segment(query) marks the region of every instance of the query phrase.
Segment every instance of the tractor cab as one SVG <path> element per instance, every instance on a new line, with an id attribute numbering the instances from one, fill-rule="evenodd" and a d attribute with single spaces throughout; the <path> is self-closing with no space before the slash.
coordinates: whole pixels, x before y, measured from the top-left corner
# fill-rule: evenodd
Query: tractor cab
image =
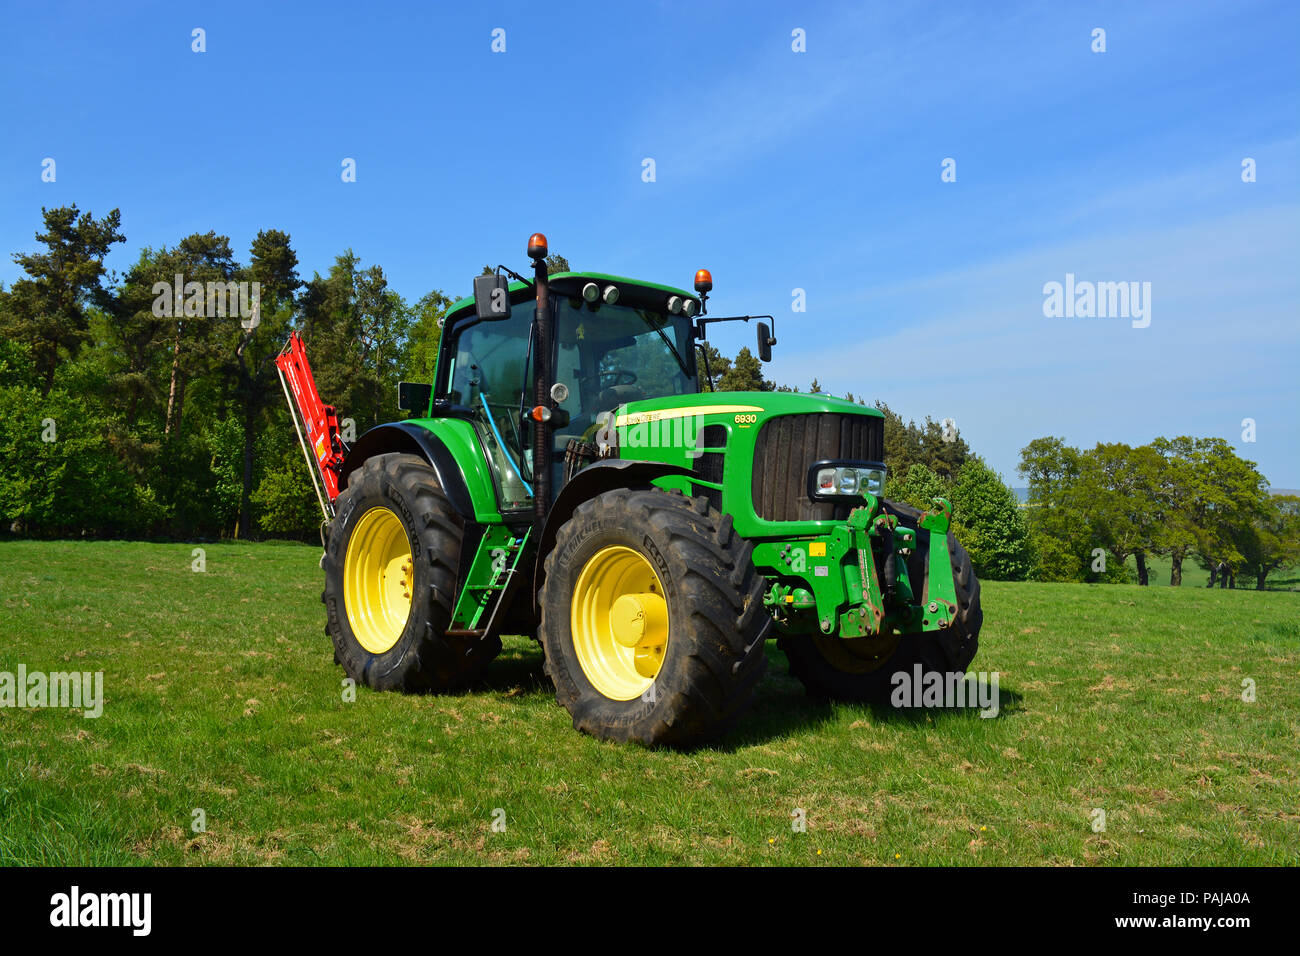
<path id="1" fill-rule="evenodd" d="M 522 281 L 496 285 L 498 309 L 481 309 L 473 296 L 453 305 L 446 316 L 433 392 L 433 414 L 458 415 L 473 422 L 491 465 L 503 510 L 530 509 L 535 491 L 534 429 L 545 423 L 550 439 L 551 497 L 560 489 L 564 455 L 571 441 L 590 441 L 621 407 L 643 399 L 695 394 L 698 390 L 692 319 L 699 309 L 699 299 L 681 290 L 604 274 L 571 272 L 548 276 L 547 298 L 550 306 L 549 403 L 535 403 L 537 298 L 535 287 Z"/>

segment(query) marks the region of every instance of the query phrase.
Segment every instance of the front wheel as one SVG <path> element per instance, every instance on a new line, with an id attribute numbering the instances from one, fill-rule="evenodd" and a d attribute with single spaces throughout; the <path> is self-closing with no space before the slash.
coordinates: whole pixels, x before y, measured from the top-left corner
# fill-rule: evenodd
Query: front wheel
<path id="1" fill-rule="evenodd" d="M 752 546 L 734 532 L 729 516 L 721 516 L 703 497 L 694 499 L 655 489 L 615 489 L 581 504 L 559 531 L 554 548 L 546 558 L 539 633 L 558 702 L 570 711 L 575 728 L 597 737 L 653 745 L 692 746 L 722 734 L 744 711 L 765 668 L 763 582 L 751 563 Z"/>

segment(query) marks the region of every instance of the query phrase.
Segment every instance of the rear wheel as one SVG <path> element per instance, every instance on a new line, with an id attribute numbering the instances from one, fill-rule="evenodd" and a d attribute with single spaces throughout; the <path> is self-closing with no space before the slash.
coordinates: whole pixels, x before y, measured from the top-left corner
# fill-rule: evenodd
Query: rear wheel
<path id="1" fill-rule="evenodd" d="M 943 631 L 849 639 L 819 635 L 794 635 L 780 637 L 778 645 L 788 658 L 791 674 L 798 678 L 812 697 L 883 702 L 890 697 L 895 673 L 913 674 L 918 664 L 924 673 L 964 673 L 976 653 L 982 618 L 978 580 L 973 572 L 969 555 L 951 532 L 948 537 L 957 603 L 957 614 L 951 626 Z M 897 516 L 900 524 L 916 529 L 920 511 L 888 500 L 884 510 Z M 925 562 L 919 554 L 908 567 L 915 581 L 925 574 Z"/>
<path id="2" fill-rule="evenodd" d="M 445 636 L 450 621 L 463 528 L 430 467 L 416 455 L 390 454 L 370 458 L 351 476 L 347 489 L 339 496 L 323 563 L 327 581 L 322 597 L 327 609 L 326 631 L 335 646 L 335 657 L 350 677 L 377 690 L 444 691 L 458 689 L 472 682 L 500 650 L 500 642 Z"/>
<path id="3" fill-rule="evenodd" d="M 570 711 L 575 728 L 600 738 L 654 745 L 691 746 L 720 735 L 737 719 L 749 703 L 766 663 L 761 637 L 766 616 L 762 604 L 763 580 L 750 561 L 752 548 L 704 498 L 691 499 L 655 489 L 615 489 L 581 504 L 560 530 L 545 563 L 540 636 L 558 702 Z"/>

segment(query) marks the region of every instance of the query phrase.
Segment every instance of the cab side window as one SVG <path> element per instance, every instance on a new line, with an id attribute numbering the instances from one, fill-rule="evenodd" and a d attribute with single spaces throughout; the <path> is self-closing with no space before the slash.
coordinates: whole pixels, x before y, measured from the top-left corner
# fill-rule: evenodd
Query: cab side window
<path id="1" fill-rule="evenodd" d="M 527 506 L 531 501 L 531 453 L 529 431 L 521 417 L 522 402 L 529 379 L 529 341 L 534 305 L 529 301 L 514 305 L 510 318 L 492 322 L 477 322 L 466 327 L 459 333 L 448 385 L 448 396 L 453 403 L 468 407 L 474 414 L 474 422 L 494 473 L 502 507 L 508 509 Z"/>

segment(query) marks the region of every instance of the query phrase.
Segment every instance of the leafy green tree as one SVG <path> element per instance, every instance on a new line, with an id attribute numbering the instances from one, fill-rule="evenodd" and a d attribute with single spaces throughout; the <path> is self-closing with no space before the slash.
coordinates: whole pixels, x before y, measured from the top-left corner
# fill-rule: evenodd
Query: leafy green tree
<path id="1" fill-rule="evenodd" d="M 937 474 L 922 462 L 916 462 L 902 474 L 897 474 L 891 469 L 887 471 L 885 491 L 885 497 L 891 500 L 900 501 L 923 510 L 931 509 L 934 497 L 948 497 L 951 501 L 952 491 L 952 482 L 944 477 Z"/>
<path id="2" fill-rule="evenodd" d="M 397 385 L 409 357 L 406 342 L 411 320 L 410 309 L 388 286 L 381 268 L 360 269 L 360 260 L 350 249 L 338 256 L 327 277 L 316 275 L 306 285 L 300 301 L 304 338 L 307 342 L 318 389 L 326 402 L 336 405 L 343 415 L 355 419 L 358 430 L 398 418 Z"/>
<path id="3" fill-rule="evenodd" d="M 923 462 L 914 462 L 904 475 L 887 474 L 885 497 L 925 510 L 932 507 L 933 499 L 941 496 L 949 499 L 954 509 L 954 530 L 971 556 L 973 567 L 979 576 L 999 580 L 1025 580 L 1034 569 L 1034 553 L 1025 516 L 1013 491 L 979 457 L 972 457 L 962 468 L 956 480 L 938 474 Z"/>
<path id="4" fill-rule="evenodd" d="M 243 453 L 244 431 L 242 423 L 235 413 L 203 423 L 201 438 L 209 463 L 209 470 L 213 480 L 208 505 L 212 523 L 222 530 L 223 536 L 236 534 L 240 512 L 243 482 Z"/>
<path id="5" fill-rule="evenodd" d="M 184 310 L 173 308 L 173 316 L 167 320 L 173 344 L 164 434 L 171 434 L 180 422 L 183 410 L 184 391 L 189 377 L 200 373 L 203 367 L 218 364 L 223 351 L 221 340 L 232 336 L 223 334 L 216 318 L 217 304 L 209 295 L 210 283 L 227 284 L 240 278 L 242 270 L 234 258 L 228 238 L 210 231 L 205 234 L 194 234 L 181 240 L 173 254 L 167 257 L 186 283 L 194 281 L 204 283 L 204 308 L 201 316 L 188 316 L 188 302 Z M 186 370 L 182 356 L 186 351 L 197 357 L 200 368 Z M 234 323 L 234 316 L 226 316 L 224 323 Z M 226 302 L 224 311 L 231 312 L 230 303 Z"/>
<path id="6" fill-rule="evenodd" d="M 1149 584 L 1146 555 L 1153 548 L 1161 521 L 1161 513 L 1156 493 L 1160 481 L 1161 457 L 1152 446 L 1131 447 L 1122 443 L 1100 443 L 1092 451 L 1081 456 L 1083 467 L 1080 481 L 1083 493 L 1090 499 L 1091 524 L 1099 531 L 1101 545 L 1114 557 L 1117 564 L 1123 566 L 1131 555 L 1135 558 L 1139 585 Z"/>
<path id="7" fill-rule="evenodd" d="M 25 386 L 36 387 L 35 367 L 32 361 L 29 347 L 21 342 L 0 338 L 0 388 L 6 387 Z"/>
<path id="8" fill-rule="evenodd" d="M 155 281 L 171 284 L 182 266 L 166 247 L 159 250 L 144 249 L 129 269 L 102 324 L 91 319 L 92 337 L 102 356 L 97 358 L 104 375 L 105 395 L 123 412 L 124 432 L 132 442 L 142 438 L 136 431 L 142 419 L 147 420 L 146 433 L 165 433 L 169 424 L 165 414 L 169 365 L 178 393 L 191 374 L 197 374 L 199 348 L 197 335 L 186 335 L 183 325 L 153 314 Z"/>
<path id="9" fill-rule="evenodd" d="M 763 379 L 761 361 L 746 347 L 742 347 L 735 360 L 730 363 L 730 367 L 717 379 L 717 391 L 772 391 L 775 384 Z"/>
<path id="10" fill-rule="evenodd" d="M 39 388 L 19 385 L 0 387 L 0 520 L 24 533 L 39 536 L 73 535 L 114 536 L 142 533 L 157 512 L 147 488 L 133 485 L 130 476 L 105 439 L 109 427 L 102 413 L 81 398 L 56 387 L 43 395 Z"/>
<path id="11" fill-rule="evenodd" d="M 1162 518 L 1154 549 L 1158 553 L 1169 556 L 1171 561 L 1170 586 L 1181 586 L 1183 560 L 1196 549 L 1198 538 L 1196 509 L 1188 503 L 1201 485 L 1193 459 L 1195 444 L 1192 438 L 1183 437 L 1175 440 L 1159 439 L 1152 443 L 1163 459 L 1157 492 Z"/>
<path id="12" fill-rule="evenodd" d="M 296 292 L 301 285 L 297 272 L 298 260 L 287 233 L 277 230 L 259 231 L 250 248 L 250 265 L 240 273 L 244 281 L 257 283 L 260 290 L 256 316 L 227 325 L 226 341 L 233 344 L 235 393 L 243 424 L 243 448 L 238 537 L 246 538 L 252 534 L 252 494 L 255 482 L 254 451 L 266 411 L 275 403 L 277 407 L 283 392 L 274 361 L 280 350 L 293 316 Z"/>
<path id="13" fill-rule="evenodd" d="M 1235 540 L 1236 548 L 1241 557 L 1242 572 L 1255 576 L 1257 590 L 1264 590 L 1268 575 L 1277 570 L 1293 567 L 1300 563 L 1300 495 L 1274 495 L 1269 498 L 1261 514 L 1253 521 L 1238 527 Z"/>
<path id="14" fill-rule="evenodd" d="M 953 486 L 951 499 L 954 511 L 954 531 L 970 555 L 973 568 L 978 576 L 994 580 L 1025 580 L 1034 568 L 1034 553 L 1024 515 L 1014 492 L 979 457 L 972 457 L 963 466 Z"/>
<path id="15" fill-rule="evenodd" d="M 1181 436 L 1174 439 L 1157 438 L 1151 445 L 1163 460 L 1156 497 L 1160 504 L 1162 518 L 1157 539 L 1158 550 L 1171 558 L 1171 586 L 1181 585 L 1182 563 L 1189 554 L 1199 555 L 1206 564 L 1217 559 L 1225 561 L 1235 570 L 1243 564 L 1243 557 L 1236 548 L 1235 534 L 1239 528 L 1254 521 L 1264 513 L 1267 501 L 1266 482 L 1251 462 L 1239 458 L 1228 443 L 1220 438 L 1195 438 Z"/>
<path id="16" fill-rule="evenodd" d="M 954 422 L 936 422 L 927 415 L 920 439 L 921 452 L 930 467 L 938 473 L 951 476 L 957 475 L 972 457 L 968 444 L 964 440 Z"/>
<path id="17" fill-rule="evenodd" d="M 1094 529 L 1086 494 L 1081 491 L 1082 454 L 1059 438 L 1047 437 L 1033 440 L 1022 451 L 1017 473 L 1029 484 L 1025 513 L 1031 537 L 1031 548 L 1039 556 L 1033 577 L 1045 581 L 1083 581 L 1090 572 L 1090 555 L 1098 537 Z"/>
<path id="18" fill-rule="evenodd" d="M 87 309 L 91 306 L 107 307 L 111 299 L 103 285 L 104 259 L 113 244 L 124 241 L 120 229 L 120 212 L 116 209 L 97 221 L 90 212 L 81 213 L 74 205 L 42 210 L 45 231 L 35 235 L 46 251 L 12 256 L 25 273 L 11 288 L 0 334 L 28 344 L 44 395 L 53 388 L 55 372 L 62 358 L 75 356 L 88 333 Z"/>
<path id="19" fill-rule="evenodd" d="M 936 473 L 951 478 L 955 477 L 970 455 L 970 449 L 953 422 L 948 428 L 943 422 L 935 422 L 928 415 L 923 426 L 919 426 L 913 421 L 906 422 L 884 402 L 877 402 L 876 407 L 884 416 L 884 449 L 886 462 L 895 473 L 905 474 L 914 463 L 921 462 Z"/>
<path id="20" fill-rule="evenodd" d="M 899 414 L 893 411 L 886 403 L 878 401 L 875 406 L 883 415 L 883 441 L 885 461 L 892 473 L 901 477 L 907 474 L 912 466 L 917 463 L 925 463 L 921 448 L 920 430 L 904 422 Z"/>
<path id="21" fill-rule="evenodd" d="M 279 459 L 266 471 L 251 498 L 261 531 L 272 535 L 296 538 L 310 537 L 316 533 L 323 518 L 302 452 L 296 447 L 284 451 Z"/>
<path id="22" fill-rule="evenodd" d="M 1036 439 L 1023 449 L 1019 471 L 1029 484 L 1029 522 L 1040 561 L 1038 576 L 1046 580 L 1082 580 L 1092 578 L 1089 555 L 1100 545 L 1120 559 L 1108 567 L 1103 579 L 1114 580 L 1130 553 L 1138 560 L 1140 581 L 1144 574 L 1146 553 L 1167 554 L 1171 560 L 1171 586 L 1181 585 L 1183 560 L 1194 554 L 1207 566 L 1224 560 L 1235 570 L 1243 566 L 1244 558 L 1238 547 L 1242 531 L 1262 515 L 1266 504 L 1263 480 L 1252 463 L 1239 458 L 1223 439 L 1181 437 L 1174 439 L 1158 438 L 1149 445 L 1134 448 L 1121 444 L 1101 444 L 1089 452 L 1080 452 L 1056 438 Z"/>
<path id="23" fill-rule="evenodd" d="M 216 331 L 216 321 L 206 313 L 216 309 L 208 297 L 209 283 L 227 283 L 236 279 L 239 268 L 227 237 L 210 232 L 184 237 L 174 248 L 145 249 L 133 267 L 128 271 L 113 308 L 113 321 L 104 329 L 110 350 L 118 359 L 113 387 L 128 403 L 127 424 L 132 428 L 140 415 L 152 412 L 153 406 L 161 401 L 162 435 L 173 435 L 182 420 L 187 388 L 192 381 L 212 374 L 221 362 L 221 348 Z M 172 291 L 178 275 L 182 283 L 203 283 L 203 301 L 187 297 L 182 286 L 182 297 L 178 302 L 171 291 L 157 292 L 159 282 Z M 165 364 L 160 354 L 165 349 Z"/>
<path id="24" fill-rule="evenodd" d="M 408 381 L 421 382 L 432 382 L 435 373 L 443 320 L 452 300 L 440 290 L 432 290 L 419 299 L 413 306 L 408 336 L 404 378 Z"/>

